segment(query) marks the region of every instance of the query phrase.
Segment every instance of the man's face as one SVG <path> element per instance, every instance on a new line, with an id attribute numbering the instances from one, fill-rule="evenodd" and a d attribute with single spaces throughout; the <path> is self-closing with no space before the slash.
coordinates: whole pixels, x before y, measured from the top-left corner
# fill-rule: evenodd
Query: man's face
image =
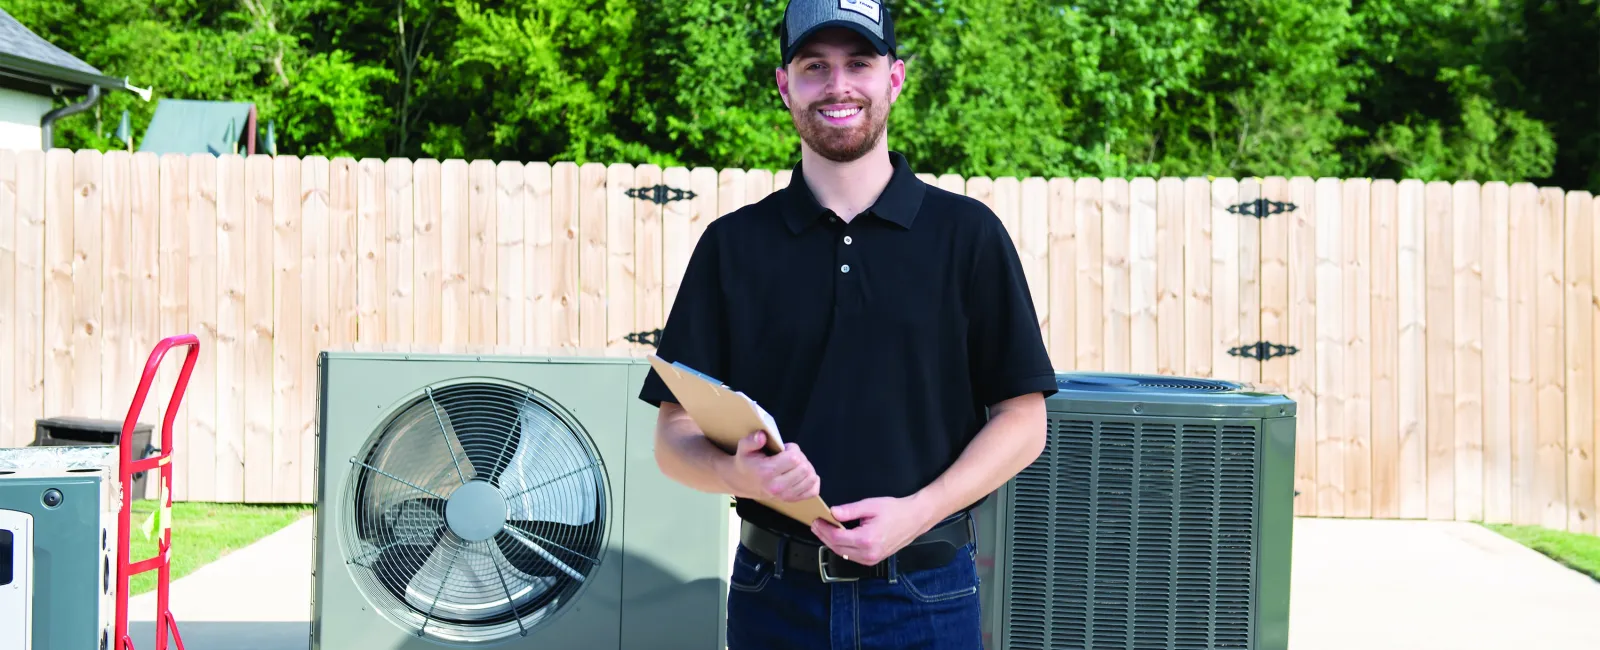
<path id="1" fill-rule="evenodd" d="M 838 162 L 848 162 L 858 159 L 876 146 L 884 135 L 890 108 L 901 92 L 904 79 L 904 63 L 878 54 L 864 38 L 849 29 L 835 28 L 819 32 L 808 41 L 789 64 L 777 71 L 777 83 L 798 132 L 806 144 L 825 158 Z"/>

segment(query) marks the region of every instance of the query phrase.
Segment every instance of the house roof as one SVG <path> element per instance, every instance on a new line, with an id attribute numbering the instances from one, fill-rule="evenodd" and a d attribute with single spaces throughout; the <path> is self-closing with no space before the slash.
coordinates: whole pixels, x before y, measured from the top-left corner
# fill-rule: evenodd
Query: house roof
<path id="1" fill-rule="evenodd" d="M 0 82 L 7 81 L 46 91 L 50 86 L 61 86 L 81 91 L 92 85 L 98 85 L 106 90 L 119 89 L 133 92 L 148 101 L 151 91 L 131 86 L 126 80 L 109 77 L 99 70 L 40 37 L 0 7 L 0 78 Z"/>
<path id="2" fill-rule="evenodd" d="M 7 13 L 4 9 L 0 7 L 0 52 L 27 59 L 93 75 L 104 75 L 101 71 L 38 36 Z"/>

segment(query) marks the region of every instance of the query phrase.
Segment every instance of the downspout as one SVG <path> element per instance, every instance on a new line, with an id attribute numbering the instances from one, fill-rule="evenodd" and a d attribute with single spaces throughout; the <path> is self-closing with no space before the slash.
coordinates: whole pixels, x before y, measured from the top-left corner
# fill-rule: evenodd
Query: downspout
<path id="1" fill-rule="evenodd" d="M 90 85 L 86 97 L 82 101 L 49 111 L 41 118 L 42 136 L 42 148 L 47 151 L 53 149 L 53 124 L 56 120 L 85 111 L 97 103 L 101 95 L 101 89 L 99 85 Z"/>

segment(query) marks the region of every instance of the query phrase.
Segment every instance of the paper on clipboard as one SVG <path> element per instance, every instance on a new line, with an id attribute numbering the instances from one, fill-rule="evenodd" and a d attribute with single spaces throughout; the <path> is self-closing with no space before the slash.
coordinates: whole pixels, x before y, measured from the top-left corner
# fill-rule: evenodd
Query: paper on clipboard
<path id="1" fill-rule="evenodd" d="M 651 353 L 648 358 L 653 367 L 685 410 L 712 442 L 730 454 L 734 453 L 740 440 L 757 431 L 768 432 L 765 449 L 770 453 L 781 453 L 784 444 L 777 426 L 771 415 L 751 398 L 694 369 L 680 363 L 668 362 Z M 819 496 L 797 502 L 757 500 L 762 504 L 807 525 L 818 519 L 843 527 Z"/>

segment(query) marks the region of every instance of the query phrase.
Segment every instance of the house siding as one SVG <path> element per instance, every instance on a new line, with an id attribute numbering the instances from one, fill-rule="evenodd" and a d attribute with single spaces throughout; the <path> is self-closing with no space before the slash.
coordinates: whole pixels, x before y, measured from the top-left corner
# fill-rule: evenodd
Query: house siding
<path id="1" fill-rule="evenodd" d="M 52 108 L 51 98 L 43 96 L 0 87 L 0 149 L 27 150 L 42 150 L 42 136 L 41 117 Z"/>

